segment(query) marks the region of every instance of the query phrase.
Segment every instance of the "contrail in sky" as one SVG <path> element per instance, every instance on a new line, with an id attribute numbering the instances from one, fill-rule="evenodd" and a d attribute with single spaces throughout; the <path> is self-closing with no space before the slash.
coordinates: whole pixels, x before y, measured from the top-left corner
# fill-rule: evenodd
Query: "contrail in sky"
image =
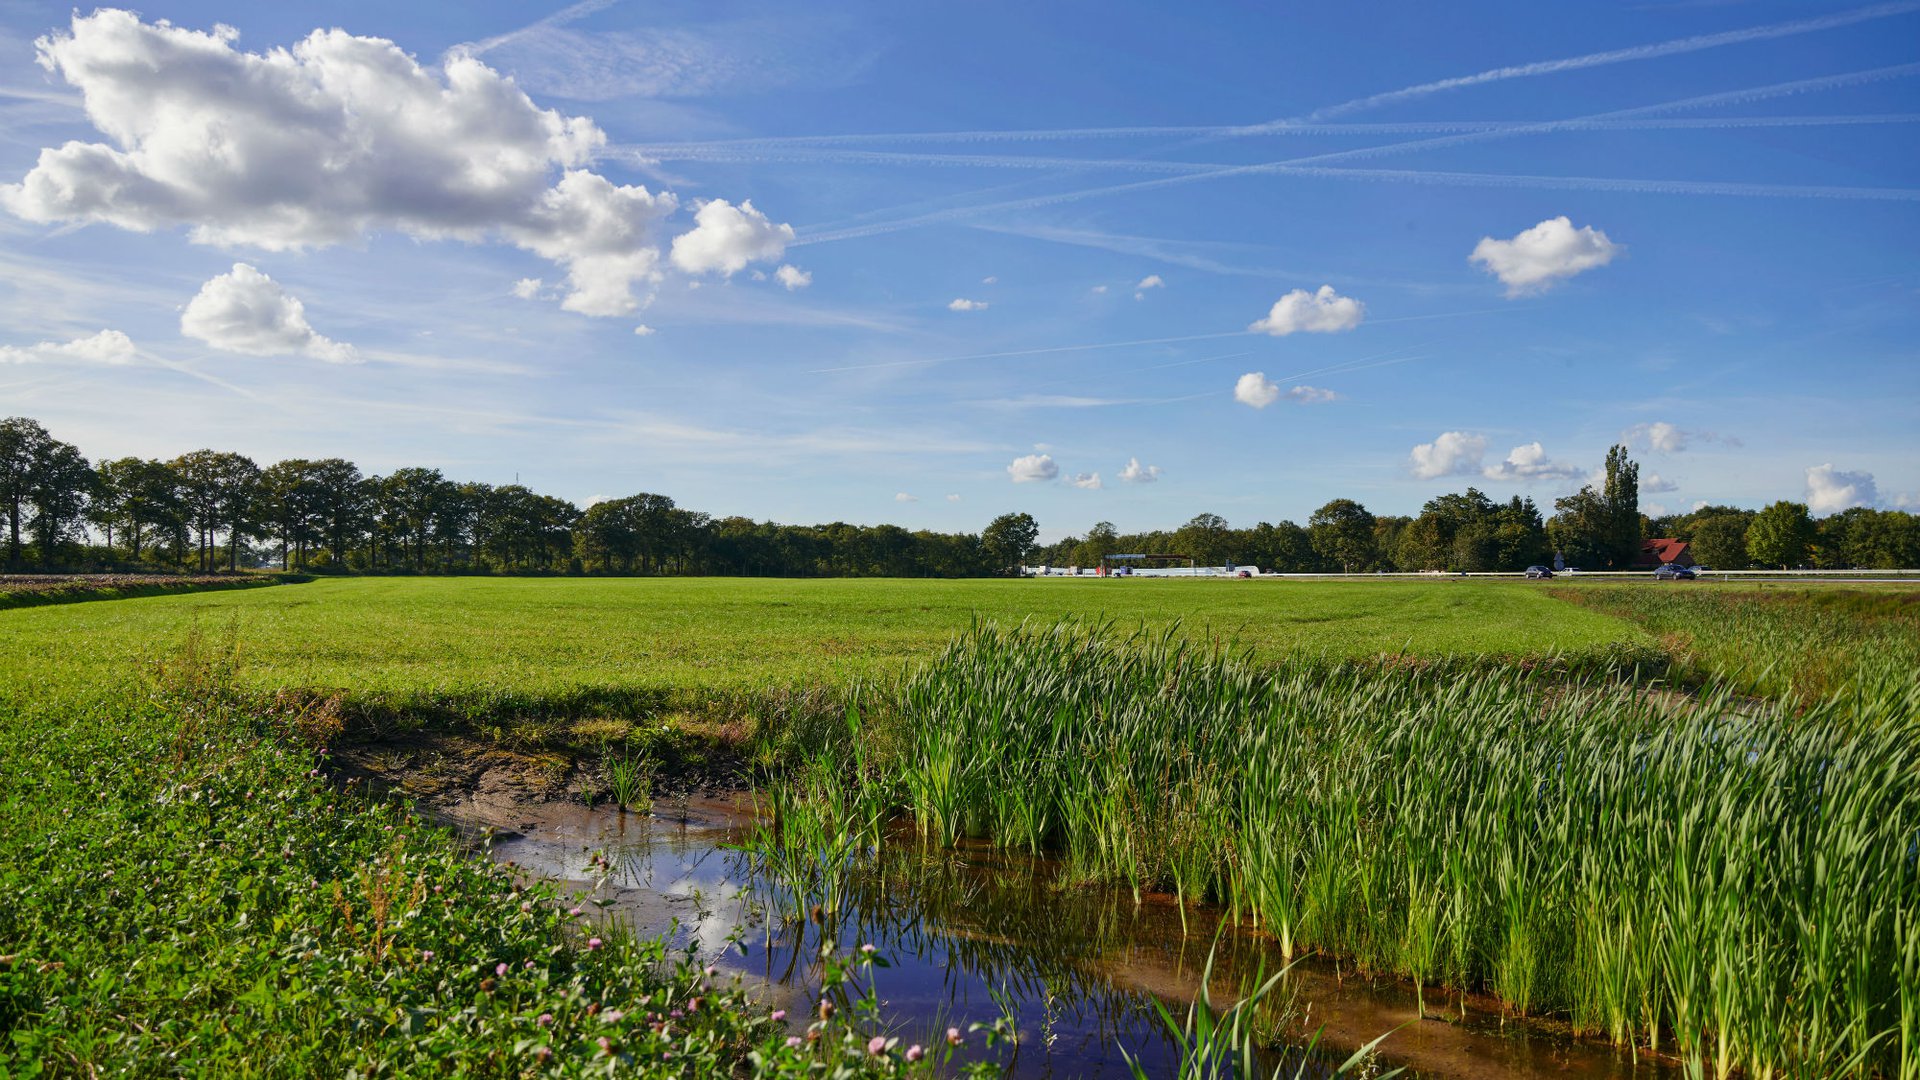
<path id="1" fill-rule="evenodd" d="M 534 32 L 567 24 L 585 16 L 612 6 L 620 0 L 582 0 L 523 27 L 476 42 L 458 45 L 449 51 L 471 56 L 478 56 Z"/>
<path id="2" fill-rule="evenodd" d="M 763 163 L 1097 170 L 1160 173 L 1206 173 L 1239 167 L 1223 163 L 1133 158 L 1085 158 L 1032 155 L 948 154 L 823 148 L 806 146 L 761 148 L 749 143 L 691 143 L 646 145 L 613 148 L 602 156 L 636 158 L 657 161 L 691 161 L 707 163 Z M 1650 118 L 1634 120 L 1573 120 L 1541 122 L 1456 123 L 1399 126 L 1406 132 L 1529 134 L 1544 132 L 1675 130 L 1732 130 L 1762 128 L 1904 124 L 1920 122 L 1920 113 L 1718 118 Z M 1351 153 L 1363 154 L 1392 149 L 1397 143 L 1378 148 L 1362 148 Z"/>
<path id="3" fill-rule="evenodd" d="M 1558 121 L 1545 121 L 1510 129 L 1465 133 L 1166 177 L 933 212 L 888 222 L 879 222 L 826 232 L 804 233 L 790 246 L 864 237 L 996 211 L 1030 209 L 1071 202 L 1094 196 L 1154 189 L 1205 180 L 1288 171 L 1330 162 L 1562 130 L 1563 125 L 1650 115 L 1677 110 L 1764 99 L 1854 83 L 1920 73 L 1920 64 L 1908 64 L 1723 92 Z M 1834 197 L 1823 193 L 1816 195 L 1810 188 L 1809 197 Z M 1787 195 L 1783 188 L 1771 194 Z"/>
<path id="4" fill-rule="evenodd" d="M 1149 134 L 1160 136 L 1222 136 L 1246 132 L 1245 128 L 1218 125 L 1145 128 L 1103 128 L 997 131 L 932 132 L 823 136 L 789 136 L 614 145 L 602 151 L 609 156 L 636 156 L 655 160 L 750 161 L 754 152 L 833 152 L 827 148 L 852 145 L 927 142 L 951 143 L 1025 141 L 1035 142 L 1081 140 Z M 1617 131 L 1867 125 L 1920 122 L 1920 113 L 1862 114 L 1710 118 L 1658 118 L 1611 120 L 1563 121 L 1566 130 Z M 1539 122 L 1515 120 L 1454 120 L 1374 123 L 1291 124 L 1262 133 L 1277 136 L 1392 134 L 1445 134 L 1520 129 Z"/>
<path id="5" fill-rule="evenodd" d="M 1813 18 L 1697 36 L 1555 60 L 1498 68 L 1466 76 L 1454 77 L 1368 96 L 1316 110 L 1301 119 L 1317 120 L 1456 89 L 1515 78 L 1539 76 L 1630 61 L 1637 61 L 1842 27 L 1865 21 L 1920 11 L 1920 0 L 1901 0 Z"/>

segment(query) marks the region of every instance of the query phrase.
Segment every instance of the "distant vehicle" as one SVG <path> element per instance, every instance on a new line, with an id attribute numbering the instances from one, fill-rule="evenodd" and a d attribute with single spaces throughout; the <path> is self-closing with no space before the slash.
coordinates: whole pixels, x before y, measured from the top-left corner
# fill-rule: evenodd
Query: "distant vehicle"
<path id="1" fill-rule="evenodd" d="M 1546 566 L 1535 565 L 1527 568 L 1524 575 L 1529 579 L 1550 579 L 1554 577 L 1554 571 Z"/>
<path id="2" fill-rule="evenodd" d="M 1671 563 L 1660 565 L 1654 572 L 1654 577 L 1658 580 L 1694 580 L 1697 576 L 1696 572 L 1690 568 Z"/>
<path id="3" fill-rule="evenodd" d="M 1238 578 L 1250 578 L 1253 574 L 1248 570 L 1242 569 L 1235 572 L 1234 576 Z"/>

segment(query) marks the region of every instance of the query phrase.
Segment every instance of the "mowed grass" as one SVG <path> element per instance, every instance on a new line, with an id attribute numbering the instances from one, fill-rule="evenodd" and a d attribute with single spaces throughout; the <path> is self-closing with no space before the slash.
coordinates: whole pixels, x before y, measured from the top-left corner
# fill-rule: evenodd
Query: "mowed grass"
<path id="1" fill-rule="evenodd" d="M 1296 655 L 1346 659 L 1404 652 L 1419 657 L 1582 655 L 1652 640 L 1621 617 L 1564 603 L 1527 584 L 1478 581 L 1197 581 L 334 578 L 270 588 L 0 611 L 0 691 L 58 692 L 124 683 L 149 658 L 195 626 L 214 634 L 234 628 L 242 647 L 242 680 L 257 688 L 328 688 L 390 696 L 471 694 L 568 695 L 587 689 L 746 692 L 777 686 L 833 688 L 864 678 L 885 678 L 932 654 L 975 620 L 1055 622 L 1067 618 L 1161 627 L 1179 622 L 1188 637 L 1226 640 L 1260 662 Z"/>

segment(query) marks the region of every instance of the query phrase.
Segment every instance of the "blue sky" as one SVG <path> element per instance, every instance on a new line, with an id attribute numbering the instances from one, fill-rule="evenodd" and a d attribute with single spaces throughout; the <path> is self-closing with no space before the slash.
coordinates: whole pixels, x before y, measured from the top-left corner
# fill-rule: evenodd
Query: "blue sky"
<path id="1" fill-rule="evenodd" d="M 1226 4 L 1194 14 L 1152 4 L 666 5 L 616 1 L 579 4 L 157 4 L 132 15 L 16 1 L 0 12 L 0 410 L 34 416 L 93 456 L 233 448 L 259 458 L 348 455 L 372 472 L 418 464 L 584 500 L 654 490 L 714 513 L 974 530 L 998 512 L 1028 510 L 1052 537 L 1107 519 L 1125 529 L 1173 526 L 1204 510 L 1241 524 L 1305 516 L 1337 495 L 1395 514 L 1467 485 L 1550 500 L 1578 486 L 1617 439 L 1634 445 L 1653 509 L 1811 498 L 1816 510 L 1920 504 L 1920 4 L 1313 5 L 1274 14 Z"/>

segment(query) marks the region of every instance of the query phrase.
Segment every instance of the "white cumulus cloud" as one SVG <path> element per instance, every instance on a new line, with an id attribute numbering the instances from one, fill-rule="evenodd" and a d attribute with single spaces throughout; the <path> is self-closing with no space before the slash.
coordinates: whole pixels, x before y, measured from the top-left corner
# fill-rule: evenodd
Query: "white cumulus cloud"
<path id="1" fill-rule="evenodd" d="M 956 493 L 950 493 L 945 496 L 945 500 L 949 502 L 957 502 L 961 501 L 961 496 Z"/>
<path id="2" fill-rule="evenodd" d="M 1482 474 L 1489 479 L 1512 481 L 1557 480 L 1575 479 L 1583 474 L 1579 467 L 1556 462 L 1551 459 L 1539 441 L 1512 448 L 1507 457 L 1502 462 L 1482 468 Z M 1483 445 L 1486 440 L 1475 437 Z"/>
<path id="3" fill-rule="evenodd" d="M 1100 490 L 1103 486 L 1102 480 L 1098 472 L 1080 473 L 1072 477 L 1070 482 L 1076 487 L 1085 490 Z"/>
<path id="4" fill-rule="evenodd" d="M 894 501 L 901 503 L 912 503 L 920 501 L 916 496 L 906 492 L 897 492 L 894 496 Z"/>
<path id="5" fill-rule="evenodd" d="M 236 262 L 231 271 L 208 280 L 183 311 L 179 325 L 184 335 L 225 351 L 256 356 L 301 355 L 333 363 L 355 363 L 359 359 L 353 347 L 322 336 L 307 322 L 302 301 L 285 291 L 279 283 L 249 264 Z"/>
<path id="6" fill-rule="evenodd" d="M 1165 283 L 1162 277 L 1156 273 L 1141 279 L 1135 286 L 1134 296 L 1136 300 L 1143 300 L 1147 290 L 1164 287 Z"/>
<path id="7" fill-rule="evenodd" d="M 1274 303 L 1267 316 L 1250 324 L 1248 330 L 1276 336 L 1286 336 L 1296 332 L 1325 333 L 1349 331 L 1357 327 L 1364 319 L 1365 305 L 1359 300 L 1337 294 L 1330 285 L 1324 285 L 1313 294 L 1304 289 L 1295 289 Z"/>
<path id="8" fill-rule="evenodd" d="M 1624 248 L 1590 225 L 1576 229 L 1565 215 L 1543 221 L 1506 241 L 1483 236 L 1470 255 L 1470 261 L 1479 264 L 1507 286 L 1509 297 L 1541 292 L 1562 279 L 1608 264 Z"/>
<path id="9" fill-rule="evenodd" d="M 636 336 L 645 337 L 653 336 L 657 333 L 657 329 L 645 324 L 635 325 L 633 332 Z"/>
<path id="10" fill-rule="evenodd" d="M 956 298 L 947 305 L 949 310 L 957 312 L 968 312 L 986 310 L 989 306 L 989 302 L 963 298 Z"/>
<path id="11" fill-rule="evenodd" d="M 722 199 L 714 199 L 700 206 L 695 215 L 696 228 L 675 238 L 672 244 L 671 257 L 675 266 L 689 273 L 716 272 L 728 277 L 744 268 L 751 262 L 776 260 L 794 235 L 791 225 L 773 223 L 747 199 L 737 207 Z"/>
<path id="12" fill-rule="evenodd" d="M 201 32 L 116 9 L 73 15 L 69 29 L 36 41 L 40 66 L 80 93 L 87 117 L 104 142 L 71 141 L 42 150 L 35 165 L 16 184 L 0 185 L 0 207 L 35 223 L 104 223 L 139 232 L 185 227 L 192 242 L 278 251 L 353 242 L 380 230 L 426 240 L 506 241 L 546 258 L 566 271 L 564 308 L 588 315 L 623 315 L 640 307 L 660 278 L 659 233 L 679 204 L 673 193 L 613 183 L 587 169 L 606 136 L 591 120 L 537 107 L 515 83 L 471 54 L 455 50 L 436 66 L 423 65 L 390 40 L 317 29 L 288 48 L 246 52 L 230 27 Z M 699 267 L 725 268 L 740 258 L 775 257 L 791 231 L 741 207 L 708 203 L 686 249 Z M 745 224 L 722 241 L 729 212 Z"/>
<path id="13" fill-rule="evenodd" d="M 1455 431 L 1441 433 L 1433 442 L 1415 446 L 1410 453 L 1410 466 L 1414 477 L 1422 479 L 1431 479 L 1449 475 L 1470 474 L 1480 469 L 1487 443 L 1485 436 Z"/>
<path id="14" fill-rule="evenodd" d="M 1640 424 L 1629 430 L 1625 436 L 1629 444 L 1643 449 L 1665 453 L 1681 452 L 1687 448 L 1689 434 L 1670 423 L 1662 421 Z"/>
<path id="15" fill-rule="evenodd" d="M 1236 401 L 1261 410 L 1278 399 L 1282 391 L 1279 386 L 1266 378 L 1263 372 L 1248 372 L 1239 377 L 1235 385 L 1234 396 Z"/>
<path id="16" fill-rule="evenodd" d="M 800 269 L 790 264 L 783 264 L 775 272 L 775 279 L 789 291 L 795 291 L 810 286 L 813 280 L 811 272 Z"/>
<path id="17" fill-rule="evenodd" d="M 982 284 L 990 286 L 996 284 L 998 280 L 997 276 L 991 275 L 982 278 Z"/>
<path id="18" fill-rule="evenodd" d="M 1675 482 L 1656 473 L 1649 473 L 1639 479 L 1638 491 L 1643 494 L 1666 493 L 1677 491 L 1679 485 Z"/>
<path id="19" fill-rule="evenodd" d="M 1044 482 L 1054 480 L 1060 474 L 1059 466 L 1049 454 L 1039 453 L 1019 457 L 1006 467 L 1013 483 Z"/>
<path id="20" fill-rule="evenodd" d="M 117 365 L 129 365 L 137 362 L 138 354 L 135 345 L 125 333 L 117 330 L 101 330 L 95 334 L 65 342 L 42 342 L 28 346 L 0 346 L 0 364 L 76 363 Z"/>
<path id="21" fill-rule="evenodd" d="M 523 278 L 516 281 L 511 290 L 513 295 L 517 298 L 527 300 L 538 299 L 545 284 L 541 278 Z"/>
<path id="22" fill-rule="evenodd" d="M 1161 474 L 1161 468 L 1155 465 L 1143 465 L 1137 457 L 1130 457 L 1126 466 L 1119 471 L 1119 477 L 1123 482 L 1132 483 L 1149 483 L 1157 481 Z"/>
<path id="23" fill-rule="evenodd" d="M 1843 471 L 1829 463 L 1808 468 L 1806 472 L 1806 500 L 1811 514 L 1824 516 L 1859 506 L 1871 506 L 1878 503 L 1879 497 L 1874 477 L 1870 473 Z"/>

